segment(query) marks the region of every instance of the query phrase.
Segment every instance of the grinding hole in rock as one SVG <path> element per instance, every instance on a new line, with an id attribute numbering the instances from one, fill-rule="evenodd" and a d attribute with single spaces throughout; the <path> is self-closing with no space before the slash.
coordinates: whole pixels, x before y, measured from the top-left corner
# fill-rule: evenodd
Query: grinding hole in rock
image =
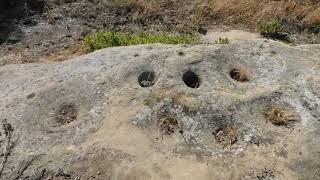
<path id="1" fill-rule="evenodd" d="M 185 53 L 181 51 L 179 52 L 178 53 L 179 56 L 184 56 L 185 54 Z"/>
<path id="2" fill-rule="evenodd" d="M 31 99 L 35 97 L 36 94 L 34 93 L 30 93 L 32 94 L 27 95 L 27 99 Z"/>
<path id="3" fill-rule="evenodd" d="M 294 122 L 298 121 L 298 115 L 294 112 L 290 110 L 286 109 L 282 107 L 277 106 L 273 106 L 271 109 L 267 109 L 267 110 L 264 114 L 267 120 L 271 122 L 273 124 L 279 126 L 288 126 L 288 127 L 292 126 Z"/>
<path id="4" fill-rule="evenodd" d="M 150 71 L 145 71 L 147 72 L 144 72 L 141 74 L 140 75 L 138 78 L 139 85 L 142 87 L 149 87 L 154 85 L 155 84 L 155 80 L 156 78 L 155 73 Z"/>
<path id="5" fill-rule="evenodd" d="M 230 71 L 229 75 L 230 73 L 231 78 L 237 81 L 242 82 L 248 82 L 249 80 L 248 72 L 247 72 L 246 68 L 242 67 L 238 68 L 234 68 Z"/>
<path id="6" fill-rule="evenodd" d="M 56 118 L 57 122 L 63 125 L 68 124 L 76 120 L 78 115 L 78 107 L 73 103 L 68 103 L 64 102 L 61 106 L 60 104 L 58 111 L 56 113 Z"/>
<path id="7" fill-rule="evenodd" d="M 178 120 L 176 118 L 170 117 L 165 117 L 161 119 L 160 120 L 160 129 L 163 134 L 168 135 L 174 134 L 179 128 Z M 181 133 L 181 129 L 179 132 Z"/>
<path id="8" fill-rule="evenodd" d="M 188 70 L 188 71 L 184 73 L 182 79 L 187 86 L 191 88 L 199 88 L 200 84 L 200 80 L 197 74 L 190 70 Z"/>
<path id="9" fill-rule="evenodd" d="M 238 137 L 239 133 L 237 129 L 233 127 L 223 127 L 225 128 L 221 128 L 216 131 L 215 136 L 217 142 L 223 145 L 227 145 L 231 146 L 232 145 L 238 141 Z"/>

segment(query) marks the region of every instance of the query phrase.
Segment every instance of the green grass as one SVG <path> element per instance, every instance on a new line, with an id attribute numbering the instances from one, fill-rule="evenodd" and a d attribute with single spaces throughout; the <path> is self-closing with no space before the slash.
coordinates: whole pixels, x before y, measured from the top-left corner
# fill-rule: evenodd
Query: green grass
<path id="1" fill-rule="evenodd" d="M 219 40 L 217 40 L 216 39 L 215 44 L 229 44 L 230 42 L 230 41 L 227 37 L 225 38 L 221 38 L 220 36 Z"/>
<path id="2" fill-rule="evenodd" d="M 92 51 L 98 50 L 103 48 L 119 46 L 125 46 L 143 44 L 151 44 L 155 43 L 172 44 L 198 44 L 200 41 L 198 37 L 193 35 L 168 35 L 164 34 L 158 35 L 153 35 L 144 33 L 136 34 L 117 32 L 97 32 L 97 33 L 87 36 L 84 40 L 85 43 L 90 49 Z"/>
<path id="3" fill-rule="evenodd" d="M 258 29 L 261 35 L 268 35 L 277 33 L 283 31 L 283 27 L 281 21 L 278 19 L 272 19 L 271 21 L 265 22 L 260 22 L 258 25 Z"/>

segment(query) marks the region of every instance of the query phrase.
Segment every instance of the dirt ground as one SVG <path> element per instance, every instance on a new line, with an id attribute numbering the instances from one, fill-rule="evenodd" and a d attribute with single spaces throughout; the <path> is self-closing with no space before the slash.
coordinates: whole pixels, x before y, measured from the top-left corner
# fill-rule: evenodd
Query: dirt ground
<path id="1" fill-rule="evenodd" d="M 257 24 L 262 21 L 266 21 L 276 17 L 281 19 L 294 44 L 309 43 L 320 43 L 320 16 L 320 4 L 317 0 L 293 1 L 268 1 L 246 0 L 237 1 L 233 0 L 223 1 L 189 0 L 185 1 L 173 0 L 148 1 L 142 0 L 124 0 L 120 1 L 108 0 L 37 0 L 33 1 L 27 0 L 16 0 L 14 1 L 3 1 L 0 5 L 0 65 L 16 63 L 47 63 L 60 61 L 84 54 L 88 52 L 82 41 L 86 35 L 103 30 L 114 30 L 134 32 L 146 31 L 152 33 L 173 33 L 186 34 L 195 33 L 202 36 L 213 30 L 223 31 L 226 26 L 228 30 L 245 30 L 251 32 L 256 31 Z"/>

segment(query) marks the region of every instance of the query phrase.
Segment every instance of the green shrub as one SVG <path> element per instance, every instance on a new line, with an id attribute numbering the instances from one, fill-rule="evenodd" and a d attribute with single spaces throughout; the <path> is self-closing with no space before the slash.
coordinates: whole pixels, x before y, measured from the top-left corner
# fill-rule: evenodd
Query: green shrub
<path id="1" fill-rule="evenodd" d="M 258 29 L 261 35 L 270 35 L 278 33 L 282 31 L 283 31 L 283 27 L 281 21 L 278 19 L 273 19 L 270 21 L 266 22 L 262 22 L 258 24 Z"/>
<path id="2" fill-rule="evenodd" d="M 164 44 L 195 44 L 199 43 L 199 38 L 195 36 L 191 35 L 164 35 L 166 34 L 158 35 L 154 35 L 143 33 L 138 34 L 134 34 L 118 32 L 97 32 L 97 33 L 87 36 L 84 41 L 86 45 L 90 48 L 91 51 L 93 51 L 104 48 L 118 46 L 125 46 L 141 44 L 163 43 Z"/>
<path id="3" fill-rule="evenodd" d="M 216 39 L 215 44 L 229 44 L 230 42 L 228 38 L 227 37 L 225 38 L 221 38 L 220 36 L 219 40 L 217 40 Z"/>

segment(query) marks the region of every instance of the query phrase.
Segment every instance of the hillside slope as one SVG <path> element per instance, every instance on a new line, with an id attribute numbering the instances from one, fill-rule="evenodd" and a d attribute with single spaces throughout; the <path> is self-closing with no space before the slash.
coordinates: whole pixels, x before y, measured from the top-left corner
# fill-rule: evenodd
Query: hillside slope
<path id="1" fill-rule="evenodd" d="M 115 31 L 139 33 L 144 32 L 155 34 L 167 33 L 172 34 L 193 34 L 202 35 L 213 29 L 221 28 L 228 25 L 228 29 L 237 30 L 255 31 L 259 23 L 267 22 L 273 19 L 279 19 L 283 27 L 283 31 L 289 34 L 293 44 L 320 43 L 320 2 L 316 0 L 280 0 L 274 1 L 264 0 L 152 0 L 39 0 L 4 0 L 0 6 L 0 65 L 27 63 L 46 63 L 64 60 L 87 53 L 83 43 L 83 37 L 98 31 Z"/>

